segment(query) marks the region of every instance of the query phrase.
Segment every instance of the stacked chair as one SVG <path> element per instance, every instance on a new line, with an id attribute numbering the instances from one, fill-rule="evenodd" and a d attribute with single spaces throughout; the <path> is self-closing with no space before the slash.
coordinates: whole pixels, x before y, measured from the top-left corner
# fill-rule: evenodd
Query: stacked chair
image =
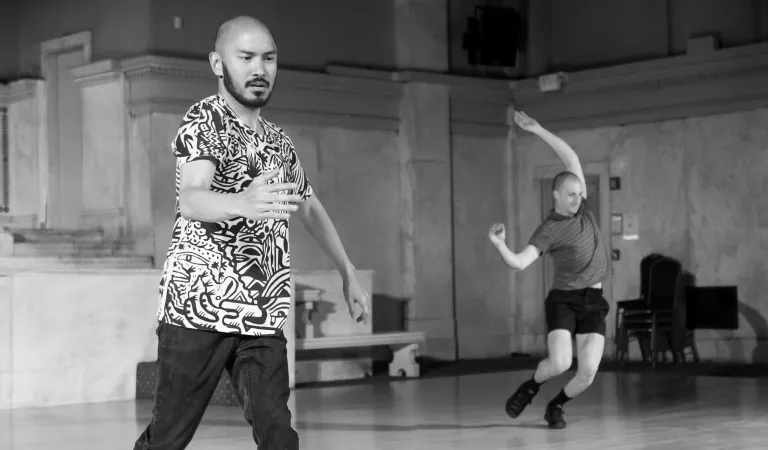
<path id="1" fill-rule="evenodd" d="M 640 298 L 617 302 L 615 338 L 616 342 L 615 357 L 622 367 L 628 359 L 630 341 L 635 340 L 639 345 L 644 363 L 650 362 L 654 369 L 660 359 L 666 361 L 667 352 L 671 352 L 674 361 L 685 360 L 685 348 L 691 347 L 694 360 L 698 359 L 692 332 L 686 329 L 685 320 L 685 303 L 682 298 L 685 291 L 682 281 L 683 273 L 681 262 L 659 254 L 650 254 L 641 261 L 641 286 Z"/>

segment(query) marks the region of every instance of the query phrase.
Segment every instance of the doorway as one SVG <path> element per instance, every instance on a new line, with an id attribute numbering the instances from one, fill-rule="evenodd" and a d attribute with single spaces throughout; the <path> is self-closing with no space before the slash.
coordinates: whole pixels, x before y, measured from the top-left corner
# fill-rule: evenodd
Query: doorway
<path id="1" fill-rule="evenodd" d="M 91 32 L 84 32 L 44 42 L 41 47 L 41 69 L 45 83 L 45 101 L 47 105 L 47 164 L 40 172 L 41 213 L 40 218 L 41 225 L 45 228 L 60 229 L 79 229 L 81 224 L 83 155 L 82 150 L 83 117 L 81 89 L 74 81 L 71 69 L 90 63 L 91 53 Z"/>
<path id="2" fill-rule="evenodd" d="M 586 202 L 593 213 L 598 224 L 602 224 L 600 206 L 601 202 L 600 189 L 600 175 L 585 175 L 586 189 L 587 197 Z M 547 217 L 554 206 L 554 201 L 552 191 L 552 184 L 553 178 L 539 180 L 540 182 L 542 221 Z M 551 287 L 553 280 L 554 272 L 552 259 L 547 255 L 541 258 L 542 276 L 542 288 L 544 296 L 540 298 L 545 298 Z"/>

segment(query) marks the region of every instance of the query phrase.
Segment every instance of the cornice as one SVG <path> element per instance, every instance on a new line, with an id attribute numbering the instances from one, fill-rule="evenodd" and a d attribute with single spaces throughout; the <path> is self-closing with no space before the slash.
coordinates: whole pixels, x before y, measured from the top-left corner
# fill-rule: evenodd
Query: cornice
<path id="1" fill-rule="evenodd" d="M 123 71 L 120 62 L 113 60 L 104 60 L 71 69 L 74 81 L 85 86 L 92 86 L 120 79 L 123 75 Z"/>
<path id="2" fill-rule="evenodd" d="M 680 56 L 571 73 L 560 91 L 540 93 L 537 79 L 522 80 L 509 84 L 514 92 L 515 106 L 556 128 L 575 128 L 617 125 L 723 113 L 768 106 L 768 61 L 768 44 L 762 43 L 742 47 L 720 50 L 705 54 Z"/>
<path id="3" fill-rule="evenodd" d="M 0 105 L 6 105 L 34 98 L 38 85 L 43 81 L 35 79 L 20 79 L 7 84 L 0 85 Z"/>
<path id="4" fill-rule="evenodd" d="M 379 129 L 395 131 L 399 128 L 398 106 L 402 93 L 402 85 L 385 80 L 346 77 L 332 74 L 281 69 L 278 75 L 278 88 L 264 111 L 264 116 L 279 123 L 336 126 Z M 143 56 L 121 61 L 121 66 L 130 85 L 130 96 L 129 103 L 132 116 L 155 112 L 183 113 L 195 102 L 216 92 L 216 79 L 206 61 L 156 56 Z"/>

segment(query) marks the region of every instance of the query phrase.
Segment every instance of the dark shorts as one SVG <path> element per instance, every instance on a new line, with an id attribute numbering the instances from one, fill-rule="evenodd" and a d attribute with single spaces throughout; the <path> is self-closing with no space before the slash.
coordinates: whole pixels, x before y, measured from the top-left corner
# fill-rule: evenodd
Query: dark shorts
<path id="1" fill-rule="evenodd" d="M 597 333 L 605 336 L 606 330 L 605 319 L 609 311 L 609 304 L 603 296 L 603 289 L 586 288 L 578 290 L 551 290 L 545 301 L 545 310 L 548 332 L 557 329 L 565 329 L 574 334 L 580 334 Z"/>

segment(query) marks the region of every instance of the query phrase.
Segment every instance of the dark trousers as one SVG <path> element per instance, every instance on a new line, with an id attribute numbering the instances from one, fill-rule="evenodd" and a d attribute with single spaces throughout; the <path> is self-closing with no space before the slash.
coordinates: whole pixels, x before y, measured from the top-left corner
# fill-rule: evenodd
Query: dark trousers
<path id="1" fill-rule="evenodd" d="M 229 373 L 246 421 L 251 425 L 254 439 L 260 450 L 297 450 L 299 446 L 298 434 L 291 426 L 291 413 L 287 405 L 290 393 L 289 387 L 286 342 L 285 336 L 249 337 L 196 330 L 160 323 L 157 329 L 158 339 L 158 376 L 152 420 L 135 444 L 134 450 L 181 450 L 187 447 L 197 429 L 224 370 Z"/>

